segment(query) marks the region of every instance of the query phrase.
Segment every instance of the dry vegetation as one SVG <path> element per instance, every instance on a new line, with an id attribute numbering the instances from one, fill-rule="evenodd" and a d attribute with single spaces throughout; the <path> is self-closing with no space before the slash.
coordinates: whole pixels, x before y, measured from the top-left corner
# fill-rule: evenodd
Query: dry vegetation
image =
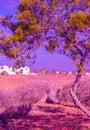
<path id="1" fill-rule="evenodd" d="M 70 95 L 69 91 L 73 82 L 75 78 L 74 76 L 60 75 L 48 74 L 42 75 L 43 74 L 36 76 L 24 76 L 20 75 L 12 76 L 0 76 L 0 116 L 1 126 L 0 130 L 4 129 L 15 130 L 89 130 L 90 128 L 90 118 L 85 116 L 85 115 L 80 109 L 76 107 Z M 77 95 L 80 100 L 83 104 L 89 108 L 90 106 L 90 91 L 89 87 L 90 81 L 90 77 L 88 76 L 83 76 L 78 86 Z M 45 101 L 48 95 L 49 95 L 52 100 L 54 101 L 53 104 L 47 103 L 45 103 Z M 52 90 L 54 91 L 52 93 L 51 89 Z M 1 119 L 4 118 L 4 120 Z M 56 92 L 58 91 L 59 93 Z M 31 110 L 30 112 L 28 111 Z"/>
<path id="2" fill-rule="evenodd" d="M 88 107 L 90 107 L 90 77 L 89 76 L 85 77 L 86 76 L 82 77 L 82 78 L 78 85 L 76 92 L 78 98 L 81 102 L 82 104 Z M 63 86 L 62 90 L 62 94 L 60 96 L 61 102 L 64 104 L 69 105 L 73 104 L 71 105 L 75 105 L 73 102 L 72 98 L 70 94 L 70 90 L 73 83 L 71 80 L 71 83 L 67 84 L 68 85 Z"/>

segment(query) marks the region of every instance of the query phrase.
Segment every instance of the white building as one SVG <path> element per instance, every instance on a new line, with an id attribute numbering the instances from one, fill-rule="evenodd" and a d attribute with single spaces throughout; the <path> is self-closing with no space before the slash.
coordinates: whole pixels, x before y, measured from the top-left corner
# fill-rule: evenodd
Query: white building
<path id="1" fill-rule="evenodd" d="M 23 70 L 22 74 L 27 75 L 31 72 L 30 71 L 29 67 L 25 66 L 23 69 Z"/>
<path id="2" fill-rule="evenodd" d="M 26 66 L 25 67 L 21 67 L 17 69 L 13 69 L 12 67 L 9 67 L 6 65 L 2 66 L 0 66 L 0 73 L 1 75 L 4 71 L 5 72 L 9 75 L 21 74 L 24 75 L 31 75 L 36 76 L 37 74 L 38 73 L 31 72 L 30 74 L 30 68 Z"/>
<path id="3" fill-rule="evenodd" d="M 86 76 L 90 76 L 90 73 L 86 72 L 85 74 Z"/>
<path id="4" fill-rule="evenodd" d="M 16 73 L 21 74 L 27 75 L 31 72 L 30 71 L 29 67 L 25 66 L 26 67 L 21 67 L 17 69 L 15 69 L 15 71 Z"/>
<path id="5" fill-rule="evenodd" d="M 1 73 L 5 72 L 9 75 L 15 75 L 16 73 L 12 71 L 12 67 L 9 68 L 7 65 L 3 65 L 5 66 L 0 66 L 0 73 L 3 74 Z"/>

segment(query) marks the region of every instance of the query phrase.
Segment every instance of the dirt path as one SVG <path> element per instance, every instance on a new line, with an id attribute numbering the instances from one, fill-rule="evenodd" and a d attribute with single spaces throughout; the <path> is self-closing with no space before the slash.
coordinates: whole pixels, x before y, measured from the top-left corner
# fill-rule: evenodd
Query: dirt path
<path id="1" fill-rule="evenodd" d="M 15 120 L 13 119 L 8 121 L 7 127 L 3 129 L 7 130 L 5 129 L 12 130 L 90 130 L 90 118 L 84 116 L 84 114 L 79 111 L 78 108 L 75 108 L 73 107 L 71 112 L 69 107 L 67 107 L 58 105 L 42 104 L 38 103 L 40 104 L 36 104 L 36 105 L 39 109 L 37 110 L 33 109 L 29 114 L 29 116 L 22 119 Z M 58 110 L 58 111 L 55 110 L 59 109 Z"/>

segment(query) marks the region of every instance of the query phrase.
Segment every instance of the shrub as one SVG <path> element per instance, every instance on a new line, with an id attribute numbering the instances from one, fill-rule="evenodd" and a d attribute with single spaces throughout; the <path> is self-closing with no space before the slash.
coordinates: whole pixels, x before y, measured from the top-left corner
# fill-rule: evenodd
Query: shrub
<path id="1" fill-rule="evenodd" d="M 77 87 L 76 94 L 78 98 L 81 102 L 82 104 L 87 106 L 90 107 L 90 80 L 88 79 L 84 79 L 80 81 Z M 63 89 L 62 88 L 62 93 L 59 97 L 59 99 L 61 102 L 62 103 L 66 105 L 74 105 L 73 100 L 70 94 L 70 90 L 72 85 L 73 85 L 73 82 L 72 82 L 68 84 L 67 85 L 62 87 Z"/>
<path id="2" fill-rule="evenodd" d="M 1 108 L 4 104 L 4 94 L 2 90 L 0 90 L 0 106 Z"/>
<path id="3" fill-rule="evenodd" d="M 21 118 L 27 116 L 33 105 L 35 103 L 42 100 L 45 101 L 46 101 L 46 100 L 48 96 L 50 97 L 52 101 L 55 101 L 56 99 L 57 87 L 53 83 L 49 81 L 50 82 L 43 81 L 39 81 L 33 82 L 33 81 L 29 83 L 31 84 L 26 84 L 17 88 L 13 90 L 0 90 L 0 108 L 3 108 L 3 110 L 0 114 L 0 119 L 4 125 L 6 127 L 8 119 L 12 119 L 12 118 L 16 119 L 17 118 Z"/>
<path id="4" fill-rule="evenodd" d="M 20 86 L 17 88 L 13 90 L 7 90 L 1 89 L 0 92 L 0 106 L 6 109 L 7 109 L 11 106 L 18 106 L 24 104 L 37 103 L 35 102 L 42 101 L 46 101 L 47 96 L 48 96 L 53 100 L 57 100 L 57 96 L 56 95 L 57 91 L 57 87 L 56 84 L 55 84 L 51 81 L 46 81 L 44 80 L 40 81 L 42 80 L 39 80 L 35 81 L 30 81 L 30 83 Z"/>
<path id="5" fill-rule="evenodd" d="M 41 100 L 44 100 L 45 101 L 47 97 L 48 94 L 53 100 L 55 97 L 55 95 L 53 94 L 55 94 L 57 89 L 54 85 L 49 83 L 50 82 L 42 81 L 37 81 L 39 82 L 35 82 L 30 84 L 26 84 L 18 88 L 17 88 L 16 92 L 17 98 L 20 104 L 21 103 L 23 102 L 24 104 L 25 102 L 27 103 L 30 102 L 28 103 L 32 102 L 30 103 L 35 103 Z"/>

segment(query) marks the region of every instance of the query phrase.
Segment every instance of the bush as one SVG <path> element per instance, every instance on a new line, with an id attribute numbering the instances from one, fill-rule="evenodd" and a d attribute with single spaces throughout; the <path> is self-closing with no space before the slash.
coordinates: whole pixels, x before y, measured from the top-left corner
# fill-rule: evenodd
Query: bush
<path id="1" fill-rule="evenodd" d="M 86 79 L 85 79 L 78 84 L 78 90 L 76 92 L 78 96 L 78 97 L 82 103 L 83 104 L 86 106 L 89 106 L 90 108 L 90 79 L 88 78 Z"/>
<path id="2" fill-rule="evenodd" d="M 37 81 L 35 82 L 31 81 L 30 84 L 26 84 L 17 88 L 13 90 L 0 90 L 0 106 L 6 109 L 10 108 L 12 106 L 17 106 L 25 104 L 33 104 L 39 101 L 45 102 L 48 95 L 53 101 L 56 101 L 57 99 L 56 95 L 57 91 L 57 88 L 53 82 L 47 81 L 41 80 L 43 81 Z"/>
<path id="3" fill-rule="evenodd" d="M 78 85 L 77 87 L 76 94 L 78 98 L 81 102 L 83 105 L 90 107 L 90 80 L 88 79 L 84 79 L 83 81 L 81 80 Z M 73 84 L 73 82 L 70 83 L 63 87 L 62 92 L 63 93 L 59 96 L 59 100 L 60 100 L 62 104 L 69 105 L 74 105 L 73 99 L 72 98 L 70 94 L 70 90 Z"/>
<path id="4" fill-rule="evenodd" d="M 4 94 L 2 90 L 0 90 L 0 106 L 1 108 L 4 104 Z"/>
<path id="5" fill-rule="evenodd" d="M 50 98 L 53 102 L 53 104 L 56 99 L 57 88 L 56 87 L 54 83 L 53 85 L 53 83 L 49 81 L 50 82 L 42 81 L 37 81 L 35 82 L 29 82 L 32 84 L 26 84 L 17 88 L 13 90 L 0 90 L 0 109 L 2 109 L 2 111 L 0 113 L 0 120 L 3 124 L 4 127 L 7 127 L 7 122 L 8 124 L 9 119 L 18 119 L 23 117 L 25 118 L 28 114 L 32 108 L 33 104 L 37 102 L 42 100 L 44 103 L 49 95 Z"/>
<path id="6" fill-rule="evenodd" d="M 17 98 L 20 104 L 21 103 L 23 102 L 24 104 L 25 102 L 27 103 L 30 102 L 28 103 L 32 102 L 30 103 L 35 103 L 41 100 L 45 101 L 48 95 L 54 100 L 56 95 L 53 95 L 56 93 L 57 89 L 54 85 L 49 83 L 50 82 L 41 81 L 43 82 L 39 81 L 41 82 L 36 82 L 35 84 L 35 82 L 30 84 L 26 84 L 18 88 L 17 88 L 16 92 Z"/>

